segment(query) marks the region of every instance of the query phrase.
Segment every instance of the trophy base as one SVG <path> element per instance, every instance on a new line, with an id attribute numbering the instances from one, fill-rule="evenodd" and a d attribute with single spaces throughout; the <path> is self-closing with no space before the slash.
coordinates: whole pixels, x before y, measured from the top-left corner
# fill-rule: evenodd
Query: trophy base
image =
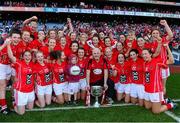
<path id="1" fill-rule="evenodd" d="M 97 102 L 95 102 L 93 106 L 94 107 L 99 108 L 100 106 L 101 105 Z"/>

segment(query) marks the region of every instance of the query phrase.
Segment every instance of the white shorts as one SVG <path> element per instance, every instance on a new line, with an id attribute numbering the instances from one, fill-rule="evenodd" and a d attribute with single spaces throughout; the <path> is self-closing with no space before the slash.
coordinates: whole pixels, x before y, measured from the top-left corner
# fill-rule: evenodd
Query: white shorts
<path id="1" fill-rule="evenodd" d="M 37 85 L 36 86 L 36 94 L 39 95 L 43 96 L 46 95 L 52 95 L 52 84 L 50 85 L 43 86 Z"/>
<path id="2" fill-rule="evenodd" d="M 65 93 L 69 92 L 68 91 L 68 83 L 66 82 L 62 83 L 59 84 L 55 83 L 53 85 L 53 89 L 55 93 L 55 95 L 59 95 Z"/>
<path id="3" fill-rule="evenodd" d="M 167 69 L 163 69 L 161 70 L 162 74 L 162 79 L 168 78 L 170 75 L 170 71 L 169 66 Z"/>
<path id="4" fill-rule="evenodd" d="M 119 81 L 118 83 L 115 83 L 114 88 L 117 92 L 120 85 Z"/>
<path id="5" fill-rule="evenodd" d="M 13 67 L 12 70 L 12 76 L 16 76 L 16 71 Z"/>
<path id="6" fill-rule="evenodd" d="M 144 85 L 136 84 L 131 84 L 130 91 L 130 96 L 134 98 L 144 99 L 144 93 L 145 93 L 144 89 Z"/>
<path id="7" fill-rule="evenodd" d="M 117 92 L 120 93 L 130 94 L 130 84 L 122 84 L 120 83 L 118 87 L 118 88 Z"/>
<path id="8" fill-rule="evenodd" d="M 84 90 L 86 90 L 87 83 L 86 82 L 86 78 L 82 79 L 80 79 L 79 85 L 79 89 Z"/>
<path id="9" fill-rule="evenodd" d="M 15 102 L 17 106 L 24 106 L 31 102 L 33 102 L 35 99 L 35 95 L 34 91 L 28 93 L 24 93 L 16 90 L 14 90 L 14 94 Z"/>
<path id="10" fill-rule="evenodd" d="M 150 93 L 146 92 L 145 93 L 144 98 L 146 101 L 155 102 L 159 102 L 163 101 L 164 97 L 163 96 L 163 92 Z"/>
<path id="11" fill-rule="evenodd" d="M 8 65 L 0 64 L 0 80 L 10 80 L 11 75 L 12 73 L 12 69 L 10 65 Z"/>
<path id="12" fill-rule="evenodd" d="M 79 82 L 76 82 L 72 83 L 68 83 L 68 94 L 72 94 L 71 95 L 76 93 L 79 92 Z"/>

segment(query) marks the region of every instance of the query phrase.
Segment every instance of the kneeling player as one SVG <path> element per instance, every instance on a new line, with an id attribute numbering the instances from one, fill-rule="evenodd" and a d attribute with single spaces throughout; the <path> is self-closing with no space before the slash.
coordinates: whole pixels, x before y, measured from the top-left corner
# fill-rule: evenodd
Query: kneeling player
<path id="1" fill-rule="evenodd" d="M 52 78 L 51 65 L 49 63 L 45 63 L 44 61 L 44 57 L 42 52 L 37 52 L 36 54 L 36 58 L 37 62 L 38 63 L 34 64 L 34 69 L 36 84 L 36 94 L 38 98 L 37 102 L 36 100 L 36 105 L 40 107 L 45 107 L 45 105 L 49 105 L 51 104 L 52 88 Z"/>
<path id="2" fill-rule="evenodd" d="M 25 107 L 26 105 L 28 109 L 32 109 L 34 105 L 34 101 L 35 97 L 34 92 L 34 84 L 33 67 L 33 63 L 31 62 L 32 58 L 31 53 L 29 51 L 25 51 L 23 55 L 23 60 L 16 59 L 13 55 L 10 45 L 10 41 L 8 38 L 8 42 L 9 42 L 7 47 L 8 49 L 8 55 L 15 67 L 16 73 L 16 80 L 14 84 L 13 85 L 14 89 L 14 93 L 15 101 L 14 106 L 15 112 L 16 112 L 21 115 L 23 115 L 25 112 Z"/>
<path id="3" fill-rule="evenodd" d="M 150 50 L 146 49 L 144 49 L 142 53 L 144 61 L 145 61 L 144 78 L 145 76 L 145 91 L 144 102 L 145 108 L 150 109 L 152 109 L 152 112 L 156 114 L 160 113 L 165 111 L 176 107 L 176 105 L 175 104 L 171 102 L 166 104 L 161 104 L 161 101 L 163 101 L 163 88 L 161 76 L 161 68 L 165 68 L 168 66 L 164 64 L 163 64 L 161 59 L 151 58 L 152 54 Z M 167 64 L 169 64 L 169 61 L 167 61 Z"/>
<path id="4" fill-rule="evenodd" d="M 119 101 L 123 99 L 124 98 L 123 94 L 124 95 L 125 92 L 125 101 L 127 103 L 131 102 L 130 101 L 130 68 L 129 63 L 125 61 L 125 57 L 123 53 L 122 55 L 121 52 L 118 56 L 118 63 L 115 65 L 114 76 L 116 76 L 119 82 L 120 82 L 117 87 L 117 100 Z"/>
<path id="5" fill-rule="evenodd" d="M 130 52 L 130 56 L 131 60 L 130 59 L 131 73 L 131 83 L 132 81 L 131 85 L 130 94 L 131 98 L 131 102 L 135 104 L 136 103 L 138 102 L 140 106 L 143 106 L 144 93 L 143 72 L 144 69 L 143 64 L 144 63 L 143 58 L 142 60 L 139 56 L 138 58 L 138 50 L 134 49 L 133 48 Z"/>

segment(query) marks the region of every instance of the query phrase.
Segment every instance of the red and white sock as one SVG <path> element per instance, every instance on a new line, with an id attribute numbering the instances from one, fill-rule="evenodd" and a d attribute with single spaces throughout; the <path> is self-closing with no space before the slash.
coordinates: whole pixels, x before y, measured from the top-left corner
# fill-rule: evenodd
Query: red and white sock
<path id="1" fill-rule="evenodd" d="M 166 104 L 168 110 L 173 108 L 174 107 L 173 103 L 170 103 Z"/>
<path id="2" fill-rule="evenodd" d="M 163 105 L 166 105 L 167 104 L 165 100 L 161 101 L 162 106 Z"/>
<path id="3" fill-rule="evenodd" d="M 6 99 L 0 99 L 1 110 L 3 110 L 7 108 L 7 106 Z"/>

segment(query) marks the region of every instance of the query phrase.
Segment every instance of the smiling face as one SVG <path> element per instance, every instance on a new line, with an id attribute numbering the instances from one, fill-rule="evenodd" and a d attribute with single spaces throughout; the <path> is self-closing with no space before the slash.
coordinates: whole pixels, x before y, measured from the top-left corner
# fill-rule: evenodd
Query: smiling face
<path id="1" fill-rule="evenodd" d="M 130 58 L 134 61 L 137 59 L 138 55 L 136 52 L 132 51 L 130 53 Z"/>
<path id="2" fill-rule="evenodd" d="M 127 37 L 129 41 L 133 41 L 135 39 L 135 35 L 134 32 L 129 32 Z"/>
<path id="3" fill-rule="evenodd" d="M 45 39 L 45 35 L 44 31 L 39 31 L 38 34 L 38 39 L 43 40 Z"/>
<path id="4" fill-rule="evenodd" d="M 23 58 L 27 64 L 28 63 L 31 61 L 32 57 L 30 52 L 29 51 L 25 51 L 25 53 L 23 54 Z"/>
<path id="5" fill-rule="evenodd" d="M 118 57 L 118 63 L 123 64 L 125 60 L 125 58 L 123 54 L 119 54 Z"/>
<path id="6" fill-rule="evenodd" d="M 123 44 L 120 42 L 119 41 L 116 45 L 117 50 L 119 51 L 123 50 Z"/>
<path id="7" fill-rule="evenodd" d="M 74 32 L 70 34 L 70 37 L 71 41 L 77 40 L 76 39 L 76 33 Z"/>
<path id="8" fill-rule="evenodd" d="M 49 38 L 54 39 L 56 38 L 56 32 L 54 30 L 50 30 L 49 33 Z"/>
<path id="9" fill-rule="evenodd" d="M 78 52 L 78 56 L 79 58 L 83 58 L 85 54 L 85 51 L 83 49 L 79 49 Z"/>
<path id="10" fill-rule="evenodd" d="M 145 41 L 143 38 L 138 38 L 137 41 L 138 46 L 140 47 L 144 47 Z"/>
<path id="11" fill-rule="evenodd" d="M 99 48 L 94 48 L 92 52 L 92 55 L 95 60 L 99 60 L 101 55 L 101 52 Z"/>
<path id="12" fill-rule="evenodd" d="M 61 37 L 60 41 L 60 45 L 63 46 L 67 45 L 66 44 L 66 38 L 65 37 Z"/>
<path id="13" fill-rule="evenodd" d="M 56 45 L 56 40 L 54 39 L 49 39 L 49 40 L 48 44 L 50 48 L 54 48 Z"/>
<path id="14" fill-rule="evenodd" d="M 157 30 L 153 30 L 152 33 L 152 38 L 157 39 L 159 36 L 160 38 L 160 32 Z"/>
<path id="15" fill-rule="evenodd" d="M 111 42 L 110 38 L 105 38 L 105 41 L 104 42 L 107 47 L 110 47 L 111 46 Z"/>
<path id="16" fill-rule="evenodd" d="M 43 63 L 44 59 L 44 56 L 42 52 L 38 52 L 36 55 L 36 58 L 39 63 Z"/>
<path id="17" fill-rule="evenodd" d="M 30 39 L 30 32 L 26 31 L 23 31 L 22 36 L 23 41 L 26 41 L 24 42 L 29 43 Z"/>
<path id="18" fill-rule="evenodd" d="M 112 52 L 111 48 L 107 47 L 105 50 L 105 55 L 107 58 L 111 58 L 112 56 Z"/>
<path id="19" fill-rule="evenodd" d="M 151 59 L 152 54 L 147 50 L 146 49 L 142 51 L 142 56 L 145 62 L 146 61 L 150 61 Z"/>
<path id="20" fill-rule="evenodd" d="M 20 39 L 20 34 L 13 33 L 11 37 L 12 38 L 12 42 L 15 44 L 18 44 L 19 43 L 21 38 Z"/>
<path id="21" fill-rule="evenodd" d="M 120 42 L 124 43 L 126 39 L 124 35 L 120 35 Z"/>
<path id="22" fill-rule="evenodd" d="M 98 46 L 99 42 L 99 41 L 98 37 L 93 37 L 92 40 L 94 46 Z"/>
<path id="23" fill-rule="evenodd" d="M 78 43 L 75 43 L 75 42 L 71 44 L 71 50 L 74 54 L 75 53 L 78 51 Z"/>

